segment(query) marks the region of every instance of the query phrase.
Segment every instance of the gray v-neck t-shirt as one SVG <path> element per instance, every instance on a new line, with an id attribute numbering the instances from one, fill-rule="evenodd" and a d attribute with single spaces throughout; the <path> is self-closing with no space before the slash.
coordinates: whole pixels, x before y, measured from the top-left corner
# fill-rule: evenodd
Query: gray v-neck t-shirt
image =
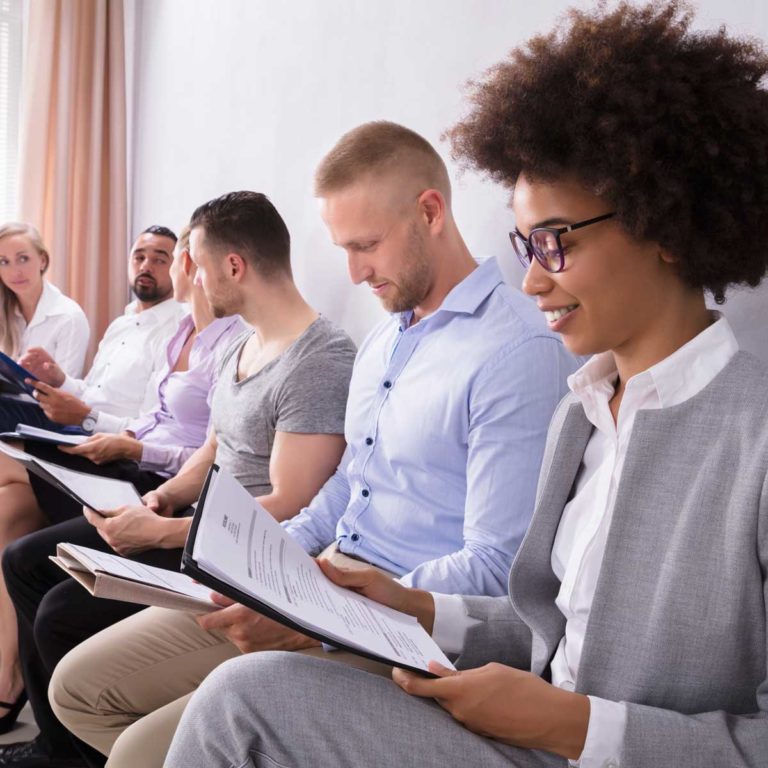
<path id="1" fill-rule="evenodd" d="M 321 316 L 288 348 L 254 375 L 237 382 L 237 369 L 241 351 L 254 331 L 249 331 L 239 336 L 222 359 L 220 375 L 212 398 L 211 417 L 218 444 L 215 462 L 232 473 L 254 497 L 272 492 L 269 477 L 269 461 L 276 432 L 311 434 L 343 434 L 347 396 L 356 350 L 348 335 Z"/>

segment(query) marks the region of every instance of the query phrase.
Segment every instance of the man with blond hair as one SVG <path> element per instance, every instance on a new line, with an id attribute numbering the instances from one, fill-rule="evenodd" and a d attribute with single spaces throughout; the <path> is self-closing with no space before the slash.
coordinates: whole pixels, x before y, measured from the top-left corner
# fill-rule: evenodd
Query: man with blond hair
<path id="1" fill-rule="evenodd" d="M 534 305 L 504 284 L 495 260 L 476 264 L 452 217 L 450 180 L 442 159 L 425 139 L 407 128 L 384 121 L 363 125 L 346 134 L 321 162 L 316 174 L 316 192 L 331 239 L 346 252 L 351 281 L 368 285 L 390 315 L 371 332 L 359 350 L 350 386 L 345 429 L 347 449 L 336 472 L 300 515 L 284 523 L 286 530 L 309 552 L 349 566 L 364 560 L 407 584 L 444 593 L 503 594 L 510 564 L 525 532 L 533 508 L 536 476 L 549 420 L 576 362 L 544 326 Z M 109 766 L 160 766 L 186 702 L 194 689 L 215 666 L 241 653 L 270 649 L 298 650 L 356 664 L 366 663 L 342 652 L 325 653 L 314 640 L 287 629 L 246 608 L 217 598 L 225 608 L 196 620 L 177 612 L 151 608 L 81 645 L 59 664 L 50 692 L 56 714 L 78 736 L 110 756 Z M 121 650 L 138 639 L 157 650 L 143 669 L 127 664 Z M 185 652 L 198 665 L 179 674 L 180 659 Z M 98 687 L 89 683 L 98 669 Z M 133 695 L 144 685 L 147 697 Z M 142 711 L 139 697 L 151 703 Z"/>

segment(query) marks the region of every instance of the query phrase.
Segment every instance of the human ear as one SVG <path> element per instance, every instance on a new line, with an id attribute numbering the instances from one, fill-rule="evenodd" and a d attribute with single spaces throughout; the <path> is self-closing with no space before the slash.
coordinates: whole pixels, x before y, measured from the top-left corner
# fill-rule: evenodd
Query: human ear
<path id="1" fill-rule="evenodd" d="M 657 254 L 659 259 L 664 262 L 668 264 L 676 264 L 679 260 L 679 258 L 675 256 L 665 249 L 660 246 L 657 246 L 658 249 Z"/>
<path id="2" fill-rule="evenodd" d="M 238 253 L 227 253 L 225 260 L 225 270 L 234 278 L 242 277 L 245 271 L 245 261 Z"/>
<path id="3" fill-rule="evenodd" d="M 196 266 L 191 258 L 190 252 L 185 248 L 180 255 L 182 272 L 188 277 L 192 276 L 196 270 Z"/>
<path id="4" fill-rule="evenodd" d="M 442 194 L 436 189 L 428 189 L 421 193 L 418 199 L 420 213 L 428 227 L 434 231 L 441 231 L 444 222 L 446 209 L 445 199 Z"/>

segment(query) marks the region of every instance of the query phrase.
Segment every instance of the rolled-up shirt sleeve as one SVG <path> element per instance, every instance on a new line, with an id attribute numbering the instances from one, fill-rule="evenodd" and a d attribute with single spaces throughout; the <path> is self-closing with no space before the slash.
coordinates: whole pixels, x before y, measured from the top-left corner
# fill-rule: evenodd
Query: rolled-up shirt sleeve
<path id="1" fill-rule="evenodd" d="M 149 442 L 142 442 L 142 454 L 140 462 L 140 468 L 146 470 L 171 476 L 177 474 L 186 461 L 199 447 L 163 445 Z"/>

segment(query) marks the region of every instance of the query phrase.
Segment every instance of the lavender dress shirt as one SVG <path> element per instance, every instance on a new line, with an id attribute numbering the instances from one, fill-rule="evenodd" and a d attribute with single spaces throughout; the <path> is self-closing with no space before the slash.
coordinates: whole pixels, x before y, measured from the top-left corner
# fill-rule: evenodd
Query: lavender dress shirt
<path id="1" fill-rule="evenodd" d="M 140 467 L 168 477 L 176 474 L 185 461 L 206 439 L 210 415 L 210 400 L 219 370 L 219 362 L 230 345 L 247 327 L 239 316 L 226 317 L 215 320 L 197 335 L 190 351 L 189 366 L 186 371 L 174 372 L 173 368 L 194 325 L 191 315 L 187 315 L 180 323 L 177 331 L 167 346 L 167 367 L 158 386 L 158 405 L 155 410 L 130 422 L 127 427 L 143 445 Z"/>

